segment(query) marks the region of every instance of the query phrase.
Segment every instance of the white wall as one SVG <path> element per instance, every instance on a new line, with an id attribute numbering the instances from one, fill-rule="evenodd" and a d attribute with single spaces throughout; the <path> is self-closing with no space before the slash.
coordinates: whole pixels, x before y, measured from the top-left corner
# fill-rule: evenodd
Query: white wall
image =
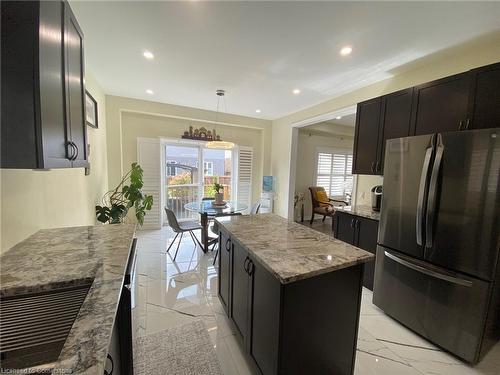
<path id="1" fill-rule="evenodd" d="M 330 148 L 353 149 L 354 137 L 354 128 L 350 127 L 337 127 L 345 129 L 339 129 L 340 134 L 336 135 L 331 133 L 321 132 L 311 130 L 307 127 L 299 130 L 298 138 L 295 189 L 295 193 L 304 193 L 305 199 L 304 210 L 306 219 L 310 218 L 311 212 L 311 198 L 308 188 L 315 185 L 315 175 L 317 162 L 316 157 L 318 148 Z M 300 218 L 300 209 L 298 205 L 296 212 L 296 218 Z"/>
<path id="2" fill-rule="evenodd" d="M 40 229 L 69 226 L 88 225 L 95 225 L 95 204 L 100 201 L 102 195 L 106 192 L 108 187 L 106 137 L 105 95 L 90 73 L 86 74 L 86 88 L 98 103 L 99 129 L 87 127 L 88 137 L 91 152 L 89 158 L 91 165 L 91 171 L 89 176 L 85 176 L 83 168 L 44 170 L 45 171 L 0 169 L 1 191 L 1 251 L 5 251 L 14 245 Z"/>
<path id="3" fill-rule="evenodd" d="M 137 137 L 156 138 L 168 138 L 181 139 L 181 135 L 192 125 L 195 129 L 203 126 L 209 129 L 215 128 L 224 140 L 231 141 L 239 145 L 252 147 L 254 154 L 252 190 L 252 201 L 259 199 L 262 183 L 262 176 L 270 173 L 271 143 L 271 137 L 272 125 L 271 121 L 223 113 L 218 116 L 219 124 L 213 124 L 216 112 L 186 107 L 114 96 L 107 96 L 108 154 L 109 183 L 111 187 L 118 183 L 123 172 L 129 167 L 132 162 L 137 160 Z"/>
<path id="4" fill-rule="evenodd" d="M 293 181 L 293 175 L 295 171 L 292 160 L 293 156 L 292 131 L 294 124 L 343 109 L 362 101 L 416 85 L 485 65 L 500 62 L 500 32 L 435 54 L 390 72 L 394 76 L 388 79 L 319 104 L 274 121 L 272 130 L 273 142 L 271 161 L 272 174 L 276 176 L 277 184 L 277 200 L 275 206 L 275 212 L 284 217 L 288 217 L 289 213 L 290 202 L 293 198 L 293 189 L 290 189 L 290 181 Z M 369 181 L 364 181 L 365 177 L 360 177 L 361 183 L 368 185 Z"/>

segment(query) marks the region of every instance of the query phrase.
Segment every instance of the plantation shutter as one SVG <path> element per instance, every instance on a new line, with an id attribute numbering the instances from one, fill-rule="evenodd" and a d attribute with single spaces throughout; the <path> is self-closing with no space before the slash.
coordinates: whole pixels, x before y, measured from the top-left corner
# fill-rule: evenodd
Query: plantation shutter
<path id="1" fill-rule="evenodd" d="M 249 209 L 251 207 L 252 199 L 252 175 L 253 153 L 253 149 L 246 147 L 240 147 L 238 151 L 237 164 L 238 169 L 237 174 L 238 175 L 237 182 L 237 201 L 248 205 Z"/>
<path id="2" fill-rule="evenodd" d="M 329 197 L 340 197 L 344 198 L 347 194 L 352 194 L 353 178 L 351 173 L 353 157 L 350 152 L 333 151 L 331 152 L 318 152 L 317 164 L 316 185 L 324 188 L 326 191 Z"/>
<path id="3" fill-rule="evenodd" d="M 159 139 L 142 138 L 138 138 L 137 143 L 137 156 L 138 162 L 143 170 L 143 180 L 144 184 L 142 190 L 144 194 L 151 195 L 153 196 L 153 203 L 151 211 L 146 211 L 143 228 L 146 229 L 160 229 L 162 224 L 161 217 L 162 219 L 161 174 L 161 145 Z"/>

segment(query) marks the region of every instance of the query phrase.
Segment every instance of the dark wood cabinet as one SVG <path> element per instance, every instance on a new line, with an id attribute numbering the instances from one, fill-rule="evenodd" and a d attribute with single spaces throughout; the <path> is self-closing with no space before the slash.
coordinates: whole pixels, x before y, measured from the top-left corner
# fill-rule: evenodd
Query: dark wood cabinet
<path id="1" fill-rule="evenodd" d="M 353 174 L 374 174 L 383 175 L 386 140 L 415 135 L 422 135 L 442 132 L 467 130 L 500 127 L 500 63 L 497 63 L 440 79 L 362 102 L 358 103 L 357 108 L 353 163 Z"/>
<path id="2" fill-rule="evenodd" d="M 1 39 L 2 43 L 1 70 L 1 93 L 2 97 L 1 112 L 1 168 L 35 169 L 63 168 L 87 166 L 86 132 L 84 106 L 83 35 L 68 4 L 62 1 L 21 2 L 13 1 L 1 1 Z"/>
<path id="3" fill-rule="evenodd" d="M 218 266 L 219 270 L 218 287 L 218 293 L 221 303 L 227 314 L 229 314 L 230 298 L 230 285 L 232 257 L 232 247 L 231 238 L 226 233 L 221 231 L 219 235 L 219 262 Z"/>
<path id="4" fill-rule="evenodd" d="M 410 88 L 393 93 L 382 97 L 382 105 L 379 135 L 378 140 L 378 155 L 375 170 L 375 174 L 383 174 L 386 141 L 390 139 L 405 137 L 410 136 L 411 114 L 413 95 L 413 88 Z"/>
<path id="5" fill-rule="evenodd" d="M 345 375 L 353 373 L 356 345 L 358 318 L 360 309 L 362 264 L 290 283 L 283 284 L 251 254 L 226 230 L 222 228 L 219 238 L 222 248 L 219 260 L 219 296 L 223 305 L 229 300 L 230 310 L 226 310 L 236 329 L 240 344 L 249 358 L 254 372 L 266 375 L 286 374 L 291 375 L 329 373 Z M 231 258 L 231 266 L 229 270 L 224 260 Z M 231 285 L 227 286 L 228 278 Z"/>
<path id="6" fill-rule="evenodd" d="M 70 134 L 71 141 L 75 153 L 73 157 L 73 167 L 84 167 L 88 165 L 87 160 L 87 147 L 85 115 L 85 98 L 84 75 L 84 62 L 83 33 L 69 5 L 65 3 L 65 9 L 64 20 L 65 46 L 66 98 L 66 118 Z"/>
<path id="7" fill-rule="evenodd" d="M 470 83 L 471 76 L 468 72 L 444 78 L 415 87 L 413 111 L 412 117 L 413 123 L 414 135 L 420 135 L 441 132 L 462 130 L 466 125 Z"/>
<path id="8" fill-rule="evenodd" d="M 248 256 L 248 252 L 241 246 L 232 242 L 232 290 L 233 290 L 230 315 L 243 341 L 246 346 L 248 335 L 248 327 L 249 309 L 248 305 L 250 280 L 250 274 L 248 268 L 249 259 Z"/>
<path id="9" fill-rule="evenodd" d="M 381 98 L 377 98 L 360 103 L 357 106 L 355 135 L 354 146 L 353 174 L 374 174 L 377 160 L 378 142 L 381 102 Z"/>
<path id="10" fill-rule="evenodd" d="M 338 211 L 335 213 L 334 228 L 334 236 L 338 239 L 367 251 L 375 255 L 376 253 L 378 230 L 378 221 L 361 217 L 348 213 Z M 368 289 L 373 290 L 374 270 L 375 260 L 365 263 L 365 266 L 363 284 Z"/>
<path id="11" fill-rule="evenodd" d="M 469 111 L 467 129 L 472 129 L 493 128 L 500 127 L 500 62 L 489 66 L 477 69 L 471 71 L 472 79 L 469 103 Z"/>
<path id="12" fill-rule="evenodd" d="M 358 174 L 383 174 L 383 162 L 385 151 L 385 142 L 389 139 L 408 136 L 410 132 L 411 113 L 413 93 L 413 89 L 406 89 L 387 95 L 364 102 L 358 104 L 357 109 L 354 154 L 353 173 Z"/>
<path id="13" fill-rule="evenodd" d="M 279 340 L 281 296 L 281 285 L 277 279 L 263 268 L 260 263 L 252 261 L 251 271 L 250 318 L 251 333 L 249 345 L 249 353 L 263 374 L 277 374 L 278 366 Z"/>
<path id="14" fill-rule="evenodd" d="M 336 238 L 342 241 L 346 242 L 350 244 L 354 244 L 355 240 L 355 220 L 356 220 L 355 216 L 345 213 L 340 212 L 336 212 L 335 215 L 335 220 L 334 220 L 336 227 L 334 231 Z"/>

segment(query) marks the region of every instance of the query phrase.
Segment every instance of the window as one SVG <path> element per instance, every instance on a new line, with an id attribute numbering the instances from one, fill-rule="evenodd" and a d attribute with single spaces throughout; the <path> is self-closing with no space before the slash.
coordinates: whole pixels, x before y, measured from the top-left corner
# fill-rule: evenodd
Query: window
<path id="1" fill-rule="evenodd" d="M 348 195 L 352 195 L 353 177 L 351 173 L 352 169 L 352 161 L 353 159 L 351 151 L 333 150 L 322 150 L 317 152 L 317 162 L 316 185 L 319 186 L 324 187 L 329 197 L 336 198 L 344 198 Z"/>
<path id="2" fill-rule="evenodd" d="M 207 176 L 213 176 L 213 162 L 204 162 L 204 175 Z"/>

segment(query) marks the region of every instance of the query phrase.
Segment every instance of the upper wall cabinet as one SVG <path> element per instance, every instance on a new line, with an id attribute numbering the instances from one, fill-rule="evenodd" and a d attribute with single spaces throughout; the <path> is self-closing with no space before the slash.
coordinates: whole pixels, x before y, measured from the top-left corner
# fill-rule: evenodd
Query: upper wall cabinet
<path id="1" fill-rule="evenodd" d="M 381 98 L 376 98 L 371 100 L 360 103 L 357 106 L 355 135 L 354 146 L 354 152 L 353 173 L 362 174 L 374 174 L 377 158 L 378 141 L 380 121 Z"/>
<path id="2" fill-rule="evenodd" d="M 500 63 L 491 65 L 441 79 L 363 102 L 358 103 L 357 110 L 354 154 L 353 173 L 360 174 L 383 174 L 383 165 L 386 141 L 390 139 L 409 136 L 451 131 L 461 131 L 474 129 L 500 127 Z"/>
<path id="3" fill-rule="evenodd" d="M 1 8 L 1 81 L 1 168 L 38 169 L 80 167 L 87 166 L 87 149 L 84 100 L 85 96 L 84 82 L 83 35 L 68 4 L 60 1 L 22 2 L 16 1 L 1 1 Z"/>
<path id="4" fill-rule="evenodd" d="M 389 139 L 408 136 L 410 131 L 410 120 L 413 89 L 406 89 L 387 95 L 364 102 L 358 104 L 357 109 L 354 154 L 353 173 L 358 174 L 382 174 L 383 170 L 383 159 L 385 151 L 385 141 Z"/>
<path id="5" fill-rule="evenodd" d="M 469 123 L 467 128 L 476 129 L 500 127 L 500 63 L 477 69 L 471 71 L 472 79 L 472 83 L 470 93 L 468 117 Z"/>
<path id="6" fill-rule="evenodd" d="M 466 124 L 470 82 L 470 76 L 467 72 L 435 81 L 415 87 L 413 103 L 413 117 L 414 135 L 420 135 L 441 132 L 461 130 Z"/>

